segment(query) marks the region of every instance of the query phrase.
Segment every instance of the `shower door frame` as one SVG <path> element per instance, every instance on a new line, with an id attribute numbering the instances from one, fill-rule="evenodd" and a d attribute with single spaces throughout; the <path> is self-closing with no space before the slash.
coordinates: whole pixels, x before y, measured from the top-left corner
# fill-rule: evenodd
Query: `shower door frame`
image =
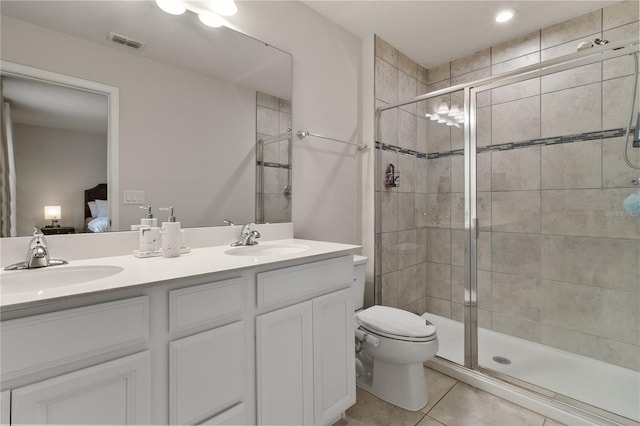
<path id="1" fill-rule="evenodd" d="M 462 367 L 535 392 L 543 401 L 552 401 L 535 385 L 478 365 L 478 301 L 477 260 L 479 229 L 477 210 L 477 131 L 476 95 L 480 92 L 555 73 L 640 52 L 640 39 L 630 39 L 592 48 L 521 68 L 505 73 L 431 92 L 384 107 L 376 109 L 376 135 L 380 135 L 381 116 L 382 112 L 417 102 L 439 97 L 463 90 L 464 98 L 463 102 L 465 115 L 464 134 L 464 185 L 465 207 L 464 215 L 465 249 L 464 339 L 464 363 Z M 381 304 L 381 291 L 379 282 L 374 291 L 374 304 Z M 581 413 L 586 413 L 583 409 L 562 403 L 564 409 L 575 410 Z M 382 248 L 380 243 L 375 253 L 378 259 L 382 260 Z M 381 170 L 381 153 L 376 163 L 379 173 Z M 380 140 L 381 149 L 385 144 Z M 556 400 L 553 406 L 560 404 Z M 452 365 L 460 365 L 452 361 Z"/>
<path id="2" fill-rule="evenodd" d="M 468 84 L 464 89 L 465 125 L 465 146 L 464 150 L 465 184 L 465 301 L 464 309 L 465 315 L 465 342 L 464 346 L 465 362 L 464 367 L 489 373 L 501 379 L 510 377 L 493 370 L 480 367 L 478 363 L 478 306 L 477 261 L 479 230 L 479 221 L 477 213 L 477 121 L 477 94 L 489 90 L 599 62 L 640 52 L 639 40 L 635 39 L 600 47 L 596 52 L 584 51 L 568 55 L 501 75 Z M 517 379 L 513 379 L 520 385 L 528 384 Z"/>

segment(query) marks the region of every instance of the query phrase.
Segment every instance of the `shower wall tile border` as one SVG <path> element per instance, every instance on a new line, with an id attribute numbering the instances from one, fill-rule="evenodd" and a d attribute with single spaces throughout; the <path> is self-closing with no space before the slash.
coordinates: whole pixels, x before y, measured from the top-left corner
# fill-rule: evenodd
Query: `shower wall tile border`
<path id="1" fill-rule="evenodd" d="M 543 138 L 539 138 L 516 142 L 510 142 L 495 144 L 477 148 L 477 153 L 497 151 L 504 151 L 540 145 L 556 145 L 605 139 L 610 139 L 624 137 L 626 133 L 626 128 L 618 128 L 601 131 L 596 131 L 586 132 L 562 136 L 554 136 Z M 429 153 L 420 152 L 413 150 L 378 141 L 375 141 L 375 148 L 378 150 L 388 151 L 418 158 L 425 158 L 429 160 L 452 156 L 464 156 L 464 149 L 458 149 L 446 151 Z M 635 132 L 635 126 L 630 129 L 631 133 Z"/>

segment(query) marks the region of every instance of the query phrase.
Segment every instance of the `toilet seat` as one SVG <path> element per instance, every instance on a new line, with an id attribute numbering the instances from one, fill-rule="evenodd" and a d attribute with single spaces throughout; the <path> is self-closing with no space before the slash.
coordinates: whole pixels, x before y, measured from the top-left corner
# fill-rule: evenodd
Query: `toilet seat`
<path id="1" fill-rule="evenodd" d="M 373 334 L 380 336 L 398 340 L 413 342 L 426 342 L 436 339 L 436 327 L 428 323 L 421 317 L 410 312 L 386 306 L 375 305 L 356 314 L 356 322 L 364 329 Z"/>

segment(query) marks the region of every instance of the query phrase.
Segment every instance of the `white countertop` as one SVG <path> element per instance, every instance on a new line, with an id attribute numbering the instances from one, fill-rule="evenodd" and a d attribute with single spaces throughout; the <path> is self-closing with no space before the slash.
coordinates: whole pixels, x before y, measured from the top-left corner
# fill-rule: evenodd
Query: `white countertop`
<path id="1" fill-rule="evenodd" d="M 57 266 L 29 270 L 5 271 L 0 272 L 0 308 L 15 308 L 25 306 L 31 303 L 104 291 L 124 288 L 156 282 L 207 274 L 242 269 L 313 256 L 331 254 L 349 254 L 360 246 L 307 240 L 286 239 L 260 242 L 258 247 L 267 247 L 271 245 L 301 245 L 309 248 L 300 252 L 271 256 L 233 256 L 223 253 L 230 249 L 229 245 L 192 249 L 191 253 L 185 254 L 175 258 L 158 257 L 142 259 L 129 255 L 107 257 L 70 261 L 69 265 Z M 121 272 L 107 277 L 75 284 L 31 286 L 3 285 L 3 280 L 12 275 L 26 276 L 30 274 L 46 274 L 50 271 L 66 268 L 91 267 L 110 266 L 123 268 Z"/>

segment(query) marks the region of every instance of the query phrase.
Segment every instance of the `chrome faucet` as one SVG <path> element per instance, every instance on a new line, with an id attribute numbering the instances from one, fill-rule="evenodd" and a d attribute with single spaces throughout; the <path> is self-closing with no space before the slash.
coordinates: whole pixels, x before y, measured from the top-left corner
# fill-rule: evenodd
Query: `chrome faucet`
<path id="1" fill-rule="evenodd" d="M 12 270 L 29 269 L 60 265 L 69 263 L 67 261 L 59 259 L 50 259 L 45 238 L 40 228 L 34 227 L 33 237 L 30 241 L 25 261 L 14 264 L 6 267 L 5 270 Z"/>
<path id="2" fill-rule="evenodd" d="M 230 245 L 234 247 L 241 246 L 250 246 L 258 244 L 258 242 L 254 240 L 261 237 L 261 235 L 256 229 L 252 229 L 255 225 L 254 223 L 250 223 L 243 226 L 241 233 L 240 240 L 236 241 Z"/>

